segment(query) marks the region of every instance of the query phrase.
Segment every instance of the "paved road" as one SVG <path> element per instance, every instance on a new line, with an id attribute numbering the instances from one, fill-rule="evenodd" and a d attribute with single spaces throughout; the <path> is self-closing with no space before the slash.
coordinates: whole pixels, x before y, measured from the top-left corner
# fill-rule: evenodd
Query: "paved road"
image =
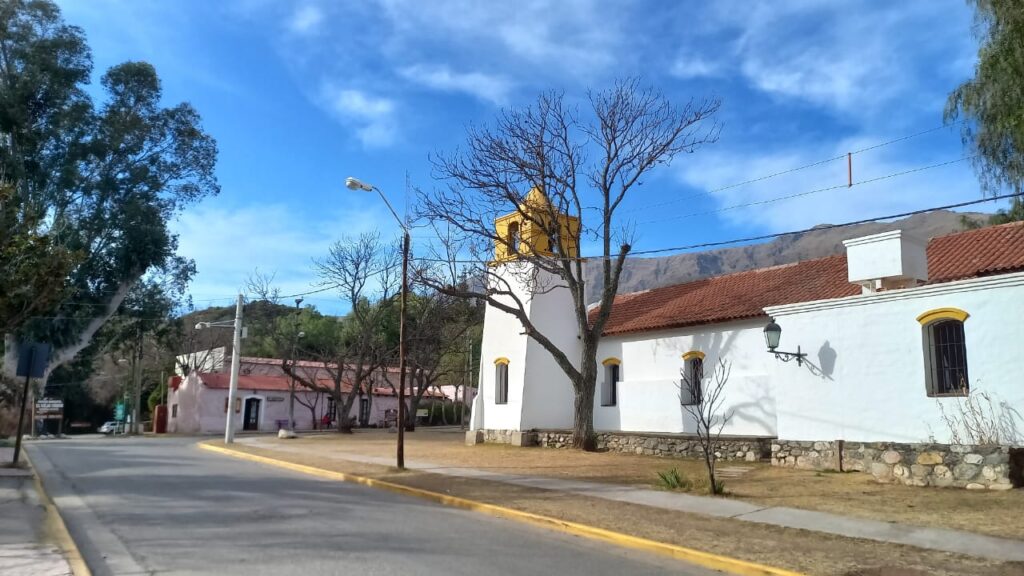
<path id="1" fill-rule="evenodd" d="M 356 485 L 328 481 L 197 450 L 194 439 L 99 439 L 38 442 L 28 450 L 95 576 L 110 574 L 326 575 L 409 576 L 432 574 L 479 576 L 485 574 L 535 575 L 544 574 L 574 575 L 679 574 L 706 576 L 714 573 L 668 559 L 624 549 Z"/>

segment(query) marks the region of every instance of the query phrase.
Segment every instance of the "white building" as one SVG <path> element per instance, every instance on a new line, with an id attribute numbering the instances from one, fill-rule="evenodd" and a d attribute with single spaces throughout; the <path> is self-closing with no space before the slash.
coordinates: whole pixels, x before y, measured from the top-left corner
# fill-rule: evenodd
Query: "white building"
<path id="1" fill-rule="evenodd" d="M 885 451 L 887 470 L 875 469 L 877 477 L 895 477 L 909 484 L 975 483 L 1009 485 L 1011 450 L 1006 446 L 963 451 L 935 448 L 936 443 L 968 443 L 970 436 L 949 426 L 949 414 L 958 414 L 967 401 L 992 401 L 994 418 L 1003 420 L 1001 445 L 1024 442 L 1024 378 L 1013 368 L 1016 355 L 1024 351 L 1024 223 L 1013 223 L 921 241 L 897 231 L 846 241 L 846 254 L 711 278 L 617 297 L 594 362 L 600 367 L 594 409 L 594 427 L 606 447 L 649 453 L 686 453 L 685 448 L 662 448 L 667 438 L 683 445 L 696 426 L 686 410 L 681 374 L 711 375 L 721 359 L 731 368 L 723 413 L 732 415 L 723 432 L 730 440 L 729 454 L 750 460 L 772 457 L 772 463 L 807 467 L 871 469 Z M 474 406 L 471 441 L 559 444 L 573 424 L 573 391 L 568 380 L 547 351 L 523 333 L 517 318 L 490 306 L 485 313 L 479 395 Z M 569 292 L 564 287 L 533 294 L 521 283 L 516 284 L 531 320 L 576 362 L 579 357 L 579 342 Z M 783 330 L 779 351 L 806 353 L 799 363 L 766 350 L 765 327 L 772 320 Z M 497 252 L 497 271 L 514 284 L 527 263 Z M 945 456 L 912 473 L 910 467 L 928 449 Z M 971 454 L 966 464 L 952 454 Z"/>

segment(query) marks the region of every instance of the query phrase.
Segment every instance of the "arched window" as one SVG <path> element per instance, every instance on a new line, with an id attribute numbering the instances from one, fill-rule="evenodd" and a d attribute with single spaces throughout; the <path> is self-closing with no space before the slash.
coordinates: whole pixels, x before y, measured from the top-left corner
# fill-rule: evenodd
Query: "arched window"
<path id="1" fill-rule="evenodd" d="M 702 382 L 704 377 L 703 362 L 705 354 L 698 351 L 691 351 L 683 355 L 684 364 L 682 378 L 681 392 L 680 396 L 683 404 L 692 405 L 696 405 L 702 403 Z"/>
<path id="2" fill-rule="evenodd" d="M 621 378 L 621 361 L 616 358 L 609 358 L 602 362 L 605 370 L 605 376 L 602 384 L 601 393 L 601 406 L 615 406 L 617 403 L 617 386 Z"/>
<path id="3" fill-rule="evenodd" d="M 495 404 L 508 404 L 508 368 L 509 360 L 506 358 L 498 358 L 495 362 Z"/>
<path id="4" fill-rule="evenodd" d="M 967 395 L 969 391 L 968 367 L 964 323 L 968 316 L 966 312 L 953 308 L 943 308 L 926 312 L 917 318 L 922 325 L 923 333 L 927 394 L 933 396 Z"/>
<path id="5" fill-rule="evenodd" d="M 521 252 L 521 238 L 520 223 L 516 221 L 508 223 L 507 236 L 507 241 L 510 253 L 519 255 Z"/>

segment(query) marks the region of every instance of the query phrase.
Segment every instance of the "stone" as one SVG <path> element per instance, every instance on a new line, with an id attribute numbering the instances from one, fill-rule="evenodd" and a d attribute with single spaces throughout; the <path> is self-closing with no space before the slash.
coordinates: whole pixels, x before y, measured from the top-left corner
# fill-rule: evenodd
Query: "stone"
<path id="1" fill-rule="evenodd" d="M 883 463 L 876 462 L 871 464 L 870 468 L 870 472 L 876 479 L 883 480 L 889 479 L 892 475 L 893 471 L 891 467 Z"/>
<path id="2" fill-rule="evenodd" d="M 903 478 L 910 475 L 910 470 L 905 466 L 901 464 L 897 464 L 893 466 L 892 471 L 893 475 L 899 478 Z"/>
<path id="3" fill-rule="evenodd" d="M 981 464 L 984 460 L 983 456 L 979 454 L 972 453 L 964 456 L 963 461 L 968 464 L 977 465 Z"/>
<path id="4" fill-rule="evenodd" d="M 971 490 L 975 490 L 986 489 L 985 485 L 977 483 L 968 483 L 965 487 L 966 489 Z"/>
<path id="5" fill-rule="evenodd" d="M 967 453 L 971 451 L 972 447 L 968 445 L 950 445 L 949 448 L 951 452 L 956 453 Z"/>
<path id="6" fill-rule="evenodd" d="M 748 462 L 754 462 L 757 460 L 757 456 L 755 452 L 751 451 L 750 451 L 748 452 L 747 452 L 744 459 Z"/>
<path id="7" fill-rule="evenodd" d="M 915 464 L 911 466 L 911 471 L 912 475 L 916 478 L 922 478 L 927 476 L 932 472 L 932 467 L 919 464 Z"/>
<path id="8" fill-rule="evenodd" d="M 1014 487 L 1010 484 L 994 483 L 996 484 L 990 484 L 988 487 L 989 490 L 1000 490 L 998 491 L 1006 490 L 1010 490 Z"/>
<path id="9" fill-rule="evenodd" d="M 799 448 L 794 448 L 790 450 L 790 454 L 794 456 L 798 456 L 802 454 L 803 454 L 803 450 Z"/>
<path id="10" fill-rule="evenodd" d="M 924 452 L 918 455 L 916 460 L 917 464 L 924 465 L 937 465 L 943 463 L 943 456 L 941 453 L 934 451 L 927 451 L 929 452 Z"/>
<path id="11" fill-rule="evenodd" d="M 987 465 L 993 466 L 1006 463 L 1008 459 L 1006 455 L 1000 452 L 996 452 L 986 456 L 983 463 Z"/>
<path id="12" fill-rule="evenodd" d="M 966 463 L 962 463 L 955 466 L 953 470 L 954 476 L 957 480 L 969 480 L 975 477 L 978 472 L 978 466 Z"/>
<path id="13" fill-rule="evenodd" d="M 465 443 L 470 446 L 478 444 L 483 444 L 484 442 L 485 435 L 483 431 L 478 430 L 476 431 L 466 431 Z"/>
<path id="14" fill-rule="evenodd" d="M 991 466 L 983 466 L 981 473 L 984 478 L 991 481 L 996 479 L 998 475 L 995 468 Z"/>
<path id="15" fill-rule="evenodd" d="M 827 443 L 823 442 L 814 442 L 813 446 L 814 450 L 820 451 L 825 450 L 828 448 Z"/>
<path id="16" fill-rule="evenodd" d="M 954 483 L 954 476 L 950 473 L 943 475 L 933 475 L 931 478 L 931 482 L 933 486 L 940 487 L 951 487 Z"/>
<path id="17" fill-rule="evenodd" d="M 283 428 L 278 431 L 278 439 L 293 439 L 299 437 L 294 431 Z"/>
<path id="18" fill-rule="evenodd" d="M 902 455 L 898 452 L 890 450 L 883 453 L 881 457 L 884 463 L 889 464 L 896 464 L 902 460 Z"/>

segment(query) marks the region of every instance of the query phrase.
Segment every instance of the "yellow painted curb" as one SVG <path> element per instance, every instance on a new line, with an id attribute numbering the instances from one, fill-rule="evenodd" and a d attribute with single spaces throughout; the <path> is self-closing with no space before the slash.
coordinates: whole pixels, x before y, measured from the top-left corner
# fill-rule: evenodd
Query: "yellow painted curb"
<path id="1" fill-rule="evenodd" d="M 63 553 L 71 569 L 74 576 L 92 576 L 92 572 L 88 567 L 75 541 L 71 536 L 57 507 L 45 489 L 40 477 L 26 450 L 22 452 L 33 472 L 34 482 L 36 490 L 40 497 L 46 512 L 45 529 L 58 547 Z"/>
<path id="2" fill-rule="evenodd" d="M 323 469 L 235 450 L 225 447 L 200 442 L 196 445 L 201 449 L 229 455 L 241 459 L 270 465 L 327 479 L 355 483 L 401 494 L 419 497 L 449 506 L 522 522 L 565 533 L 626 547 L 664 555 L 704 567 L 743 576 L 804 576 L 795 572 L 629 535 L 587 525 L 522 511 L 366 477 Z"/>

